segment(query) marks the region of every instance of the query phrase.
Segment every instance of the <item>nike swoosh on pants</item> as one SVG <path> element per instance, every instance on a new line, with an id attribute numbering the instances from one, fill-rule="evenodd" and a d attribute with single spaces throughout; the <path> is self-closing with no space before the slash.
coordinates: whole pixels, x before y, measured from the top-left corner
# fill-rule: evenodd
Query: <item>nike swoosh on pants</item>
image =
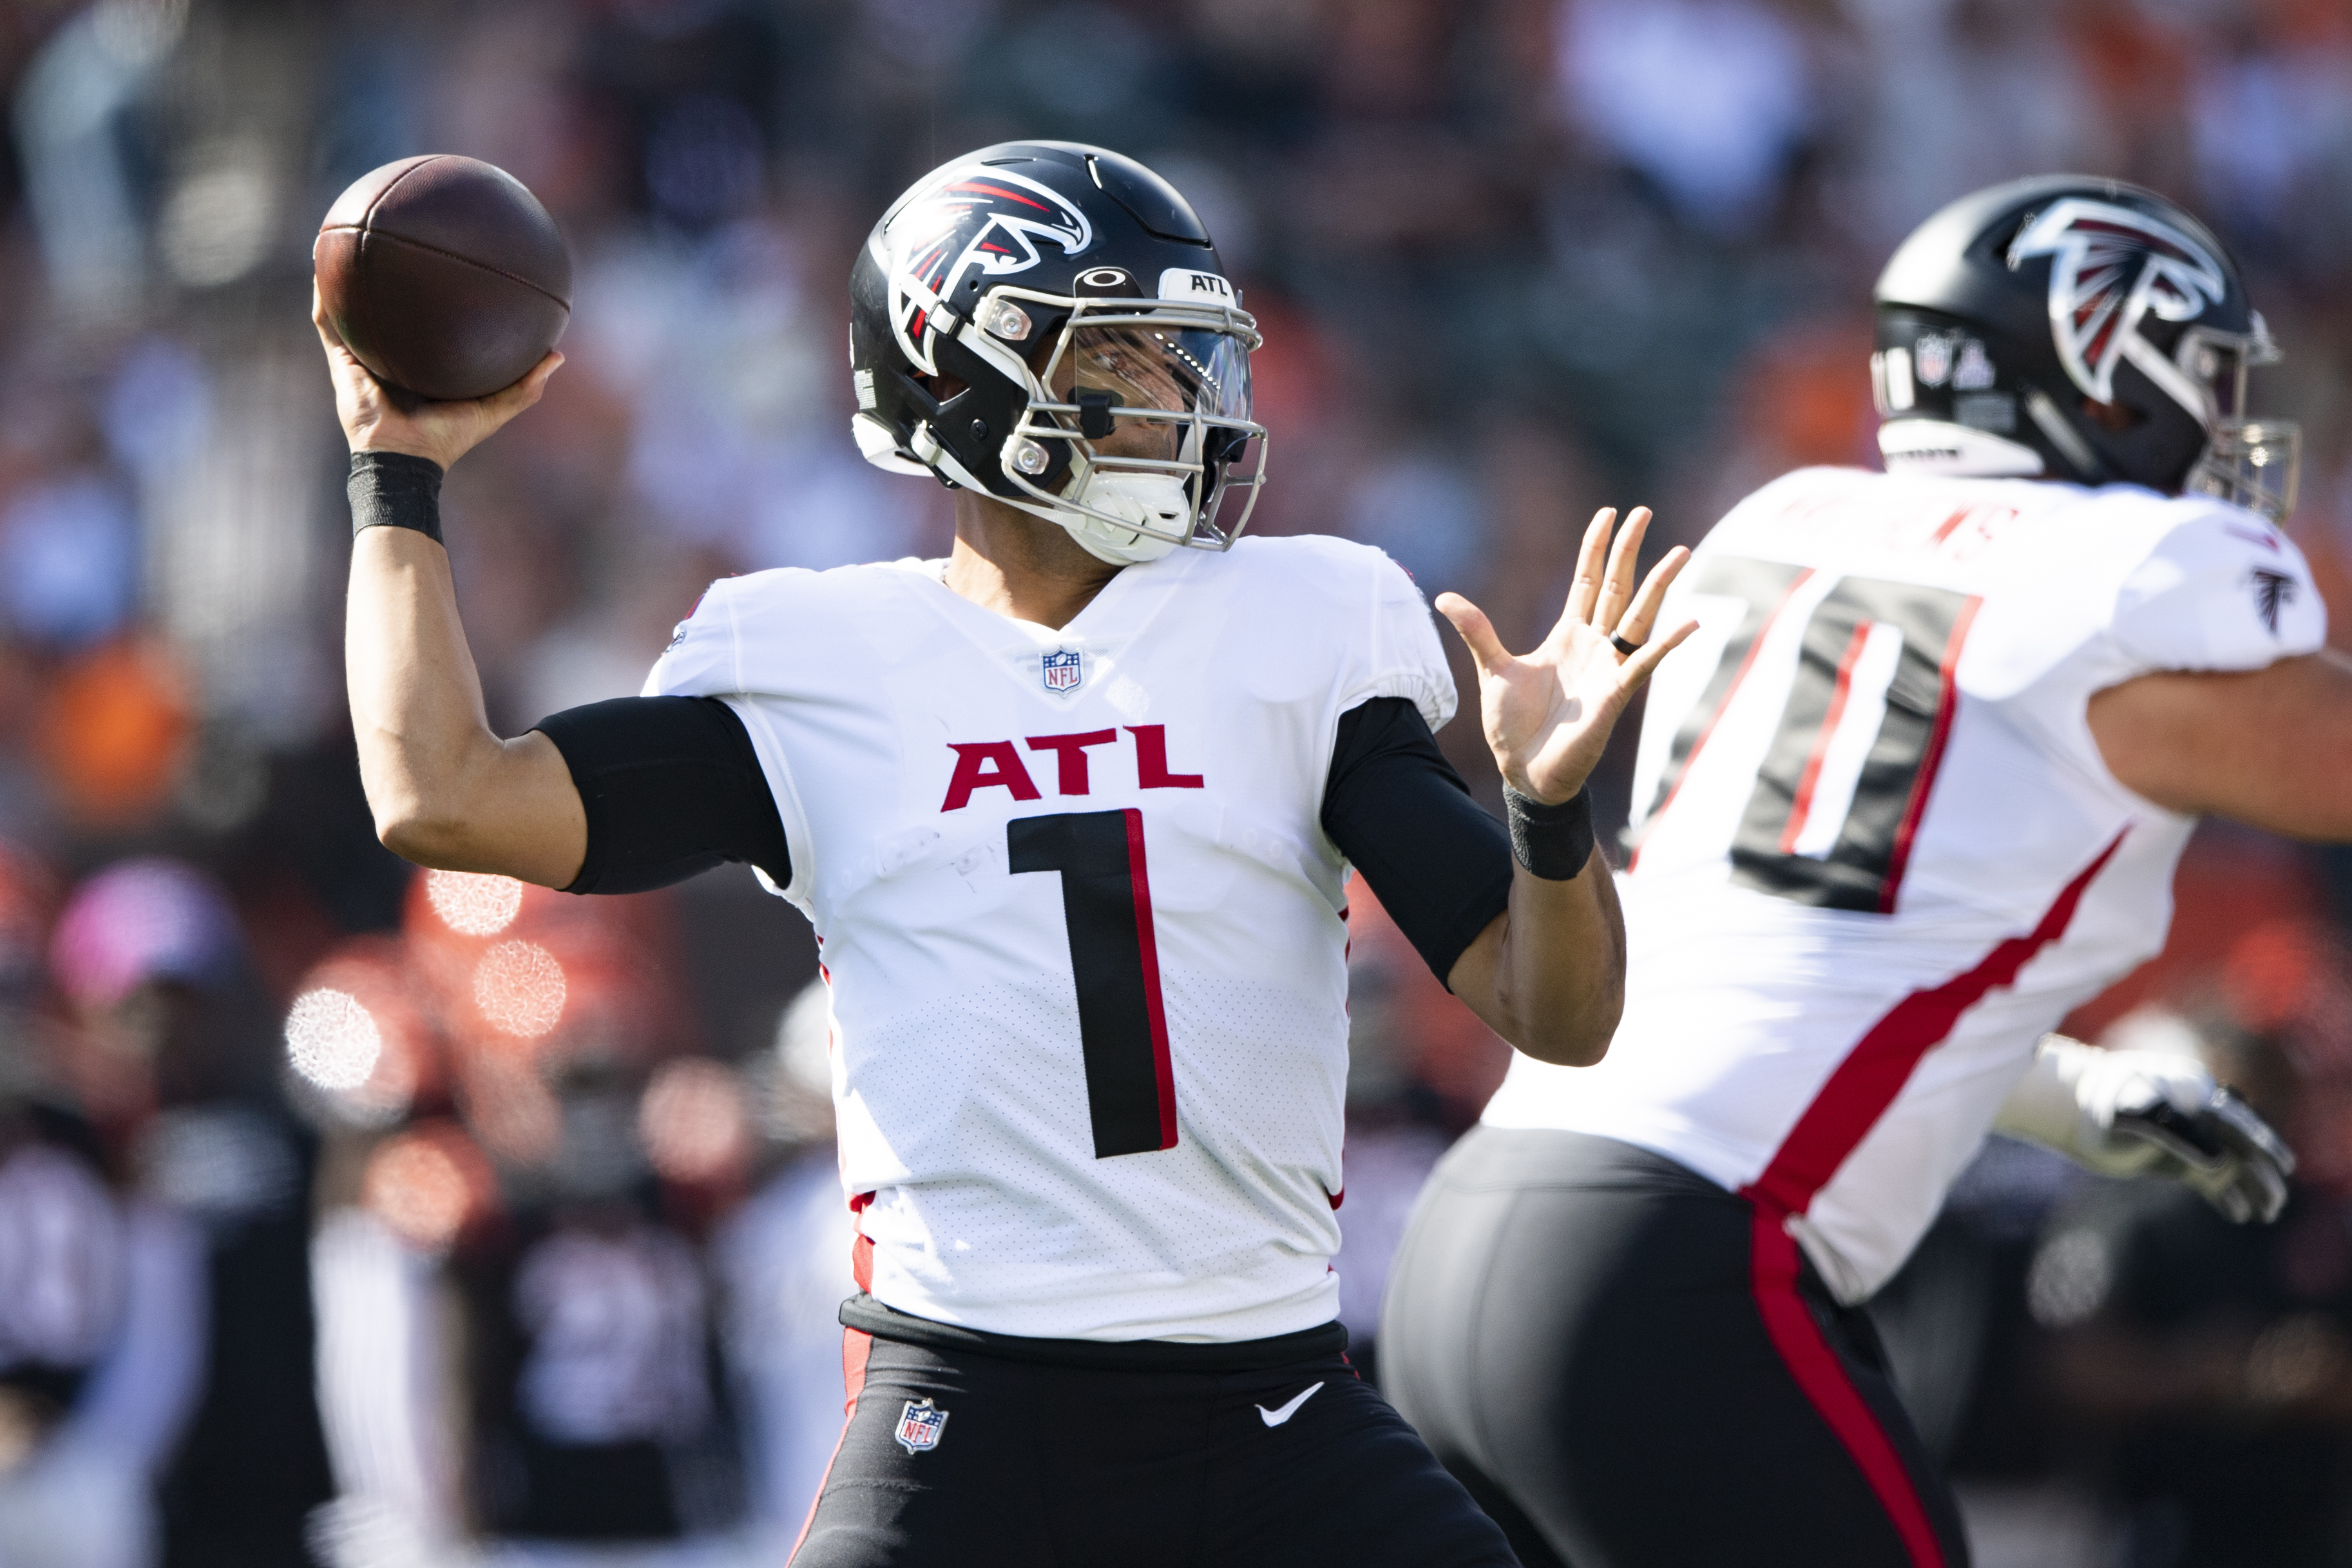
<path id="1" fill-rule="evenodd" d="M 1266 1426 L 1270 1428 L 1284 1424 L 1310 1398 L 1325 1385 L 1322 1382 L 1318 1382 L 1276 1409 L 1270 1410 L 1261 1405 L 1255 1407 Z"/>

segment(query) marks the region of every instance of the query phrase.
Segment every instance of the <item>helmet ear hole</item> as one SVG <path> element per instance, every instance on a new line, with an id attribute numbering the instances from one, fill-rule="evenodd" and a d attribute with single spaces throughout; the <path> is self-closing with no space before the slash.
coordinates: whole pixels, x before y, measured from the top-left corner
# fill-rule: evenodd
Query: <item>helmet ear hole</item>
<path id="1" fill-rule="evenodd" d="M 2084 395 L 2080 401 L 2081 411 L 2087 419 L 2110 434 L 2120 435 L 2127 433 L 2145 422 L 2146 416 L 2141 412 L 2119 402 L 2100 402 Z"/>

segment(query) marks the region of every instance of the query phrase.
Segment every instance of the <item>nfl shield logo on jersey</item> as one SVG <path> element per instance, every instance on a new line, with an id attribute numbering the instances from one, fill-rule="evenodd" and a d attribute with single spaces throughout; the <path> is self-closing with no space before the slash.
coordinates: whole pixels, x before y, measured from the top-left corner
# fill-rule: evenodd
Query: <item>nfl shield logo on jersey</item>
<path id="1" fill-rule="evenodd" d="M 906 1403 L 895 1434 L 896 1441 L 910 1454 L 934 1449 L 939 1444 L 949 1412 L 935 1407 L 931 1399 L 926 1397 L 919 1402 L 910 1400 Z"/>
<path id="2" fill-rule="evenodd" d="M 1060 649 L 1045 653 L 1042 657 L 1043 682 L 1048 690 L 1066 691 L 1076 688 L 1083 679 L 1082 650 Z"/>

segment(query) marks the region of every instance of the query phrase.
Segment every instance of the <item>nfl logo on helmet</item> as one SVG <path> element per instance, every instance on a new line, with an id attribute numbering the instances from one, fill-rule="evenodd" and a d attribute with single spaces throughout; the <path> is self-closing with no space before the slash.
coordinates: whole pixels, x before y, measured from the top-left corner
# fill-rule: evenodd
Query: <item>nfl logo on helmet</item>
<path id="1" fill-rule="evenodd" d="M 927 1397 L 919 1401 L 907 1401 L 895 1433 L 896 1441 L 910 1454 L 934 1449 L 939 1444 L 949 1412 L 935 1407 L 931 1399 Z"/>
<path id="2" fill-rule="evenodd" d="M 1042 657 L 1042 672 L 1044 684 L 1049 690 L 1065 691 L 1077 688 L 1083 678 L 1081 650 L 1060 649 L 1045 653 Z"/>

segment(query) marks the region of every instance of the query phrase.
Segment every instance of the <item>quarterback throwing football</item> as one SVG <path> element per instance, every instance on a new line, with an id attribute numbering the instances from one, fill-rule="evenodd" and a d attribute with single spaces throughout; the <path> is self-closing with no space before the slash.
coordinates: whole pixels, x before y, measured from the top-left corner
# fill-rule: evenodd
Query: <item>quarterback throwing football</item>
<path id="1" fill-rule="evenodd" d="M 2169 1170 L 2239 1219 L 2275 1215 L 2292 1158 L 2265 1126 L 2192 1063 L 2043 1037 L 2060 1018 L 2161 947 L 2175 864 L 2200 813 L 2315 838 L 2352 839 L 2352 663 L 2323 649 L 2324 611 L 2298 551 L 2278 530 L 2292 499 L 2293 433 L 2244 419 L 2245 369 L 2275 353 L 2226 253 L 2197 219 L 2146 190 L 2059 176 L 1981 191 L 1936 215 L 1902 246 L 1878 281 L 1876 378 L 1887 472 L 1808 468 L 1765 486 L 1717 525 L 1666 601 L 1703 628 L 1654 684 L 1636 764 L 1637 848 L 1622 884 L 1631 946 L 1624 1021 L 1606 1062 L 1578 1074 L 1519 1056 L 1476 1131 L 1440 1166 L 1393 1271 L 1382 1328 L 1383 1378 L 1399 1405 L 1510 1531 L 1524 1560 L 1610 1568 L 1716 1563 L 1952 1565 L 1966 1561 L 1955 1509 L 1896 1402 L 1861 1304 L 1896 1271 L 1990 1128 L 2032 1136 L 2105 1171 Z"/>
<path id="2" fill-rule="evenodd" d="M 364 781 L 383 841 L 413 860 L 594 893 L 653 888 L 725 860 L 748 862 L 814 923 L 831 989 L 834 1081 L 861 1294 L 844 1306 L 849 1421 L 795 1563 L 1505 1564 L 1507 1544 L 1403 1422 L 1344 1363 L 1334 1276 L 1346 1049 L 1345 875 L 1360 868 L 1438 974 L 1507 1039 L 1549 1062 L 1589 1063 L 1605 1049 L 1621 1005 L 1622 928 L 1581 790 L 1619 712 L 1685 628 L 1650 636 L 1681 551 L 1634 588 L 1640 524 L 1594 520 L 1567 613 L 1538 649 L 1515 658 L 1466 601 L 1440 600 L 1479 660 L 1485 727 L 1510 790 L 1510 835 L 1478 810 L 1432 742 L 1455 699 L 1429 614 L 1413 584 L 1379 552 L 1325 538 L 1238 541 L 1265 460 L 1247 374 L 1257 334 L 1190 205 L 1147 168 L 1099 148 L 1021 142 L 976 151 L 918 182 L 874 228 L 852 275 L 856 438 L 870 461 L 956 487 L 957 539 L 947 561 L 758 574 L 716 583 L 654 668 L 644 695 L 557 714 L 512 741 L 488 730 L 436 531 L 441 471 L 540 395 L 557 356 L 496 397 L 402 413 L 323 328 L 354 467 L 348 679 Z"/>

